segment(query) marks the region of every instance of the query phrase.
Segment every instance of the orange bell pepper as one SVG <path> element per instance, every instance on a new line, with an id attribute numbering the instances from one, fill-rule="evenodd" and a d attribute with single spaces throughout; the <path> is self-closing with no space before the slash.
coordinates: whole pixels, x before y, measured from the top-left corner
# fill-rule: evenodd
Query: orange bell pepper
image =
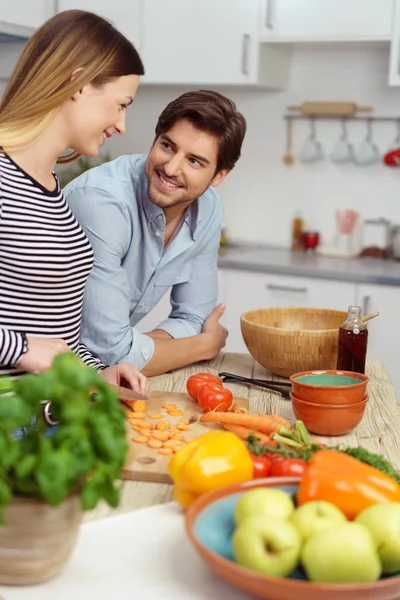
<path id="1" fill-rule="evenodd" d="M 315 500 L 324 500 L 332 503 L 336 506 L 352 521 L 362 510 L 373 504 L 391 502 L 400 502 L 400 485 L 391 477 L 375 468 L 339 451 L 329 450 L 322 450 L 315 453 L 310 461 L 308 469 L 301 480 L 297 496 L 298 505 Z"/>

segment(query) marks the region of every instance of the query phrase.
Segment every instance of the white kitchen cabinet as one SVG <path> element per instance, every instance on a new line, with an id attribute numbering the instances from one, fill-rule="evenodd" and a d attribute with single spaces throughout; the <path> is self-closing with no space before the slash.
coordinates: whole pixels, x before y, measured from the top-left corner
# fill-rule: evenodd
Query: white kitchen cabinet
<path id="1" fill-rule="evenodd" d="M 394 4 L 393 17 L 393 23 L 391 43 L 390 51 L 389 72 L 389 85 L 395 87 L 400 85 L 400 0 L 393 0 Z"/>
<path id="2" fill-rule="evenodd" d="M 260 0 L 203 0 L 199 2 L 190 2 L 186 0 L 145 0 L 143 58 L 146 72 L 142 83 L 200 85 L 251 85 L 260 84 L 267 87 L 282 88 L 286 85 L 289 63 L 288 50 L 263 47 L 259 44 L 260 33 L 259 28 Z"/>
<path id="3" fill-rule="evenodd" d="M 86 10 L 98 14 L 111 21 L 115 27 L 123 33 L 135 46 L 140 52 L 142 44 L 144 0 L 58 0 L 58 12 L 71 9 L 77 9 Z"/>
<path id="4" fill-rule="evenodd" d="M 369 332 L 368 341 L 367 357 L 370 359 L 377 359 L 383 362 L 388 372 L 395 389 L 397 398 L 400 402 L 400 367 L 399 363 L 400 353 L 399 322 L 400 288 L 392 286 L 362 284 L 364 285 L 357 285 L 357 304 L 361 306 L 363 314 L 367 314 L 374 311 L 379 311 L 379 316 L 369 322 L 368 327 Z"/>
<path id="5" fill-rule="evenodd" d="M 261 36 L 263 40 L 274 42 L 334 41 L 391 40 L 393 0 L 263 0 L 261 19 Z"/>
<path id="6" fill-rule="evenodd" d="M 243 340 L 240 327 L 240 316 L 245 312 L 255 309 L 282 306 L 300 306 L 321 308 L 329 308 L 346 311 L 356 298 L 356 286 L 351 283 L 273 274 L 248 272 L 240 270 L 224 269 L 224 279 L 226 308 L 225 325 L 229 332 L 228 340 L 225 350 L 231 352 L 248 352 Z"/>
<path id="7" fill-rule="evenodd" d="M 0 17 L 0 29 L 1 33 L 7 33 L 16 35 L 23 34 L 26 27 L 26 34 L 28 35 L 50 17 L 54 14 L 54 0 L 19 0 L 12 0 L 8 1 L 4 0 L 1 2 Z"/>

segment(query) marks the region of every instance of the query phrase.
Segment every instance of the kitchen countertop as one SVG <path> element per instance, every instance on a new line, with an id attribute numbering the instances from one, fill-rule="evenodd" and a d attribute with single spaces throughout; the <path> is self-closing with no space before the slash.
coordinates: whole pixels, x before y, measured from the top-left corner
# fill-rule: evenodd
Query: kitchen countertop
<path id="1" fill-rule="evenodd" d="M 373 452 L 386 456 L 400 470 L 400 406 L 397 402 L 393 386 L 390 381 L 384 366 L 380 361 L 369 361 L 367 365 L 367 373 L 370 378 L 368 385 L 369 402 L 363 419 L 357 429 L 345 436 L 338 437 L 318 438 L 328 445 L 342 444 L 349 446 L 362 446 Z M 220 353 L 214 360 L 195 364 L 164 375 L 151 378 L 151 390 L 186 392 L 186 379 L 191 375 L 201 371 L 207 371 L 217 374 L 223 371 L 261 379 L 281 379 L 262 368 L 249 354 L 227 353 Z M 123 483 L 123 493 L 120 505 L 117 509 L 112 509 L 105 504 L 100 504 L 92 511 L 86 513 L 84 520 L 88 521 L 144 507 L 167 502 L 172 499 L 172 486 L 167 484 L 127 481 Z M 226 386 L 231 390 L 234 396 L 248 398 L 250 413 L 262 412 L 273 413 L 277 412 L 290 422 L 295 422 L 290 401 L 282 399 L 279 395 L 262 388 L 235 383 L 230 383 Z"/>
<path id="2" fill-rule="evenodd" d="M 70 559 L 60 575 L 41 585 L 22 587 L 0 586 L 0 596 L 7 600 L 60 600 L 96 598 L 100 600 L 123 600 L 138 596 L 144 600 L 184 598 L 188 600 L 205 600 L 211 598 L 224 598 L 228 600 L 245 600 L 248 596 L 214 576 L 199 558 L 186 536 L 181 508 L 172 501 L 172 486 L 168 484 L 124 481 L 121 504 L 116 510 L 103 503 L 85 515 L 85 523 L 81 528 L 76 547 Z M 318 439 L 330 445 L 340 443 L 346 446 L 361 446 L 387 457 L 399 470 L 400 466 L 400 408 L 383 364 L 377 360 L 367 363 L 369 401 L 364 418 L 356 430 L 345 436 Z M 255 362 L 249 354 L 220 353 L 214 360 L 195 364 L 151 379 L 152 390 L 185 392 L 187 378 L 192 374 L 201 371 L 209 371 L 215 374 L 224 371 L 248 377 L 279 380 Z M 294 421 L 291 403 L 266 389 L 236 383 L 227 385 L 235 395 L 248 398 L 251 412 L 277 412 L 290 422 Z"/>
<path id="3" fill-rule="evenodd" d="M 218 264 L 219 268 L 243 270 L 257 272 L 299 276 L 323 279 L 395 286 L 400 286 L 400 262 L 388 259 L 360 258 L 337 258 L 322 256 L 302 251 L 294 252 L 288 249 L 244 244 L 232 244 L 220 248 Z"/>

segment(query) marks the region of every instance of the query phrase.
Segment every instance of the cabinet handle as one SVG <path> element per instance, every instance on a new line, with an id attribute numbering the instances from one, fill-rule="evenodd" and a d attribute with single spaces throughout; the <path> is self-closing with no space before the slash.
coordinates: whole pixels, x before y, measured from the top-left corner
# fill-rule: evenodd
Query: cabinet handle
<path id="1" fill-rule="evenodd" d="M 366 315 L 369 314 L 369 310 L 371 297 L 370 295 L 367 295 L 362 298 L 362 315 Z"/>
<path id="2" fill-rule="evenodd" d="M 249 53 L 250 35 L 248 34 L 243 34 L 242 41 L 242 53 L 241 70 L 242 74 L 247 75 L 249 75 L 248 62 Z"/>
<path id="3" fill-rule="evenodd" d="M 268 289 L 272 291 L 284 291 L 298 293 L 307 293 L 308 289 L 307 287 L 301 287 L 287 286 L 270 284 L 266 284 L 266 289 Z"/>
<path id="4" fill-rule="evenodd" d="M 265 17 L 265 27 L 268 29 L 273 29 L 274 27 L 274 8 L 275 0 L 265 0 L 266 2 Z"/>

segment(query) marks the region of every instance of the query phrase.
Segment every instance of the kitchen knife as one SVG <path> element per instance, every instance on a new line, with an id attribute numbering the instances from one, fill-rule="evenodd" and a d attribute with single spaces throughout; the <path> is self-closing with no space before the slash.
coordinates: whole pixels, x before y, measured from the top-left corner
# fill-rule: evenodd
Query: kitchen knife
<path id="1" fill-rule="evenodd" d="M 148 400 L 148 396 L 142 394 L 133 390 L 117 385 L 111 384 L 111 386 L 114 390 L 118 396 L 121 401 L 128 400 L 126 401 L 143 400 Z"/>

